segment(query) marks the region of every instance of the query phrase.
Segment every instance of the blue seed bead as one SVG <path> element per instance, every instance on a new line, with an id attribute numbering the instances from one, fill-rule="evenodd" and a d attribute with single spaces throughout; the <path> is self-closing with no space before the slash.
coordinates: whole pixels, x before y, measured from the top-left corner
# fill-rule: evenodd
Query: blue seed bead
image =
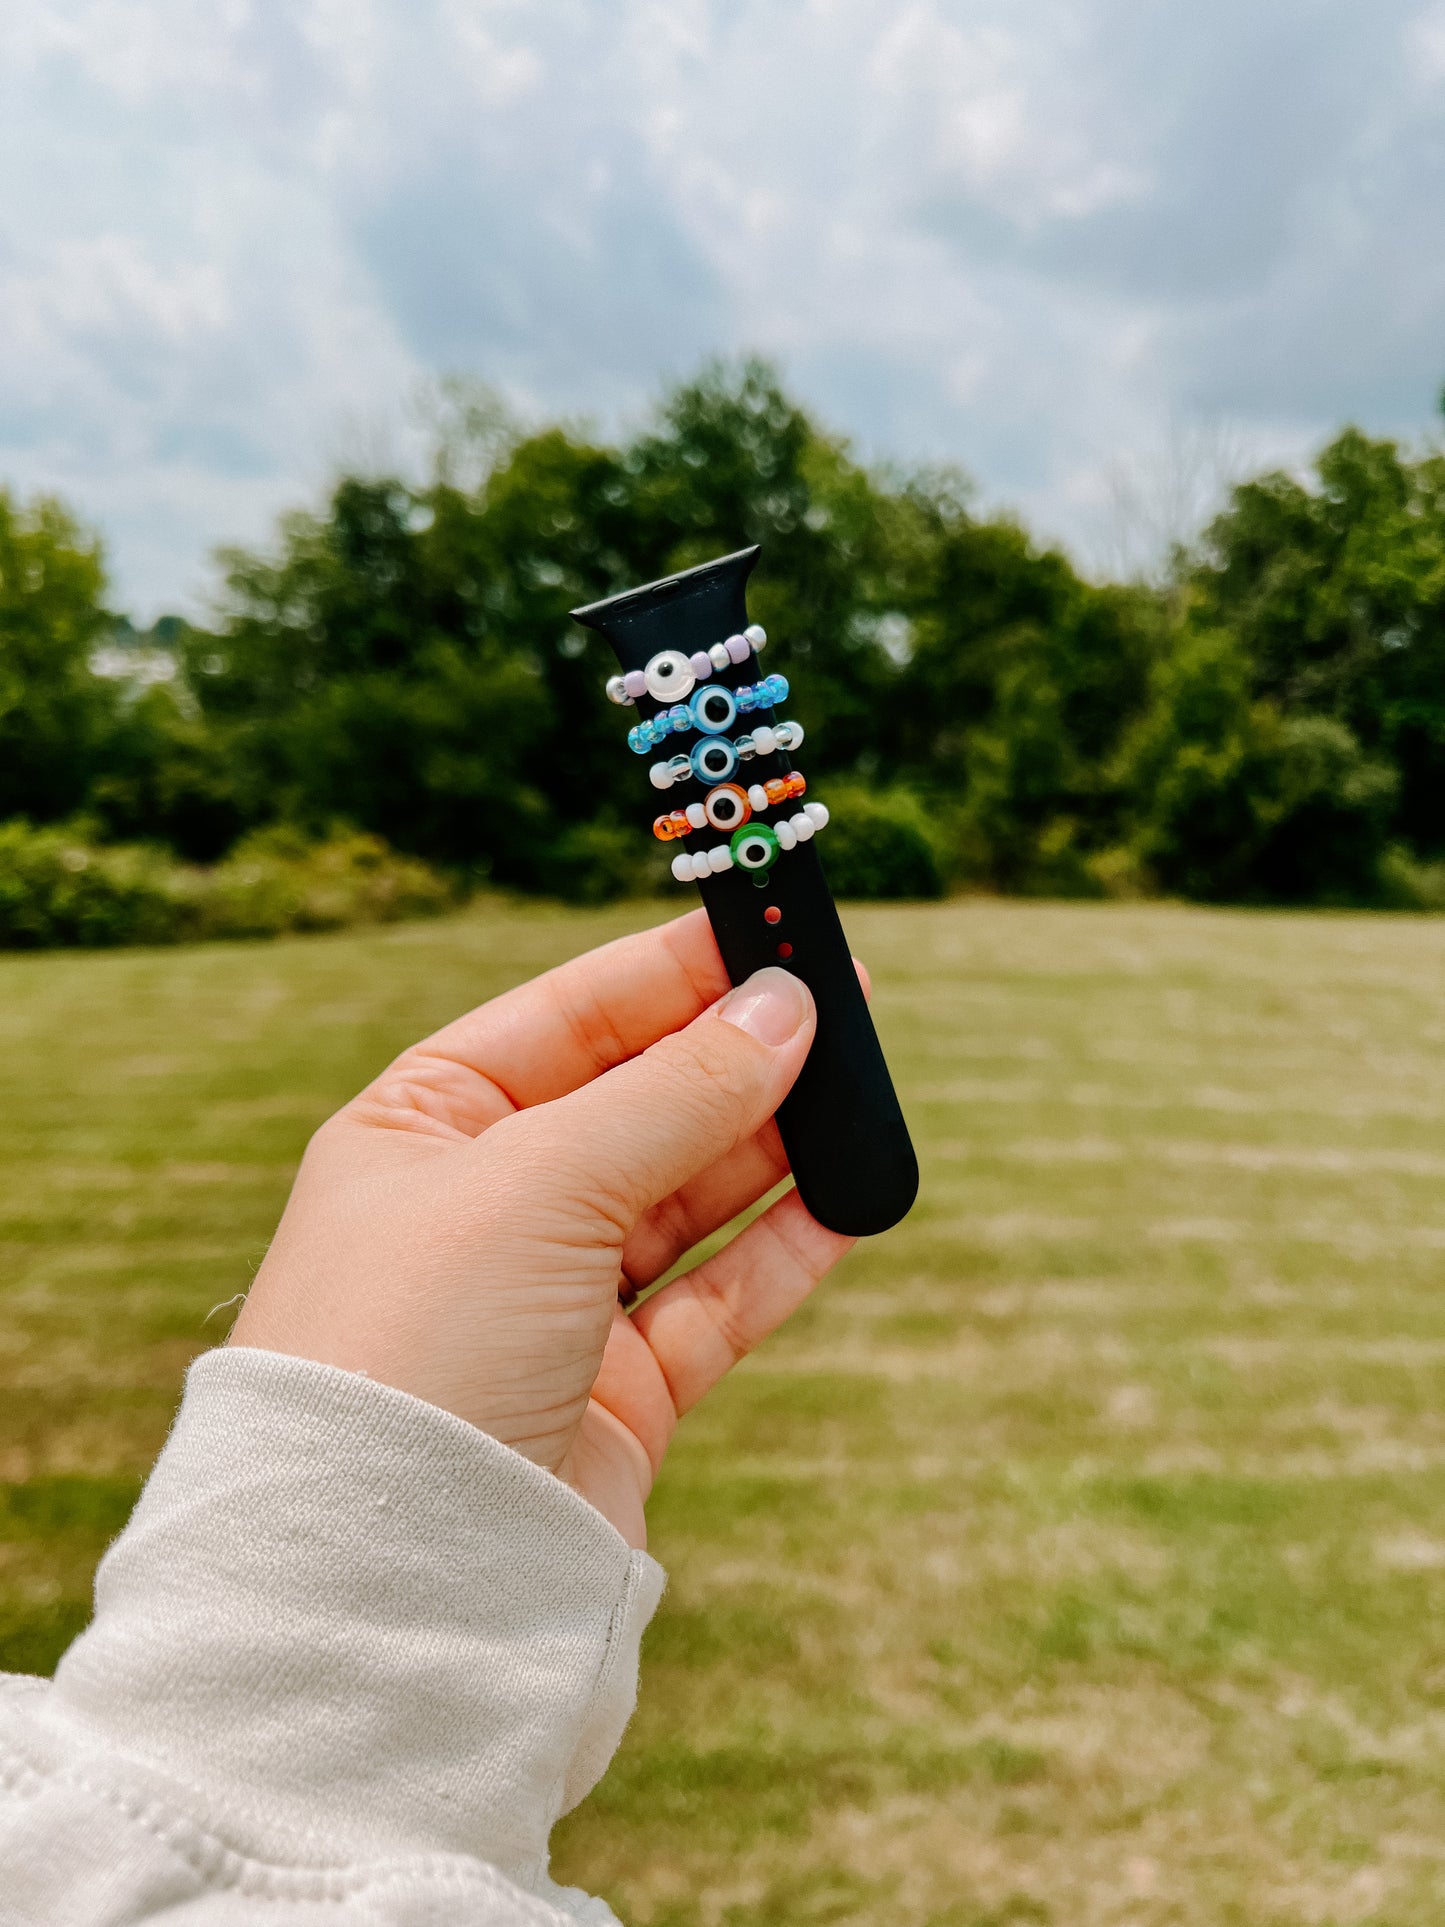
<path id="1" fill-rule="evenodd" d="M 762 686 L 767 692 L 766 701 L 770 706 L 787 700 L 789 693 L 789 684 L 783 675 L 775 673 L 768 676 Z"/>
<path id="2" fill-rule="evenodd" d="M 633 727 L 629 730 L 627 739 L 629 748 L 635 753 L 644 754 L 652 747 L 648 734 L 649 724 L 642 723 Z"/>
<path id="3" fill-rule="evenodd" d="M 689 706 L 680 704 L 672 706 L 666 713 L 666 727 L 673 732 L 682 733 L 692 727 L 693 720 Z"/>

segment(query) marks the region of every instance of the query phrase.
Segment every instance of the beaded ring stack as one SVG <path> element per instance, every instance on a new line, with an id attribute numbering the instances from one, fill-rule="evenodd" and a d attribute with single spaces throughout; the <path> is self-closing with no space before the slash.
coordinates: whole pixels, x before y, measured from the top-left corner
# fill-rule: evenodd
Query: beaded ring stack
<path id="1" fill-rule="evenodd" d="M 662 842 L 684 839 L 711 829 L 729 837 L 705 849 L 678 852 L 670 866 L 677 881 L 697 880 L 738 867 L 761 879 L 780 855 L 811 839 L 828 822 L 827 807 L 815 801 L 765 823 L 755 819 L 795 801 L 807 790 L 804 776 L 792 770 L 749 784 L 731 781 L 740 764 L 795 750 L 805 734 L 797 722 L 762 723 L 731 738 L 727 733 L 740 715 L 786 702 L 790 685 L 780 673 L 734 687 L 712 678 L 743 667 L 766 646 L 766 633 L 759 624 L 745 630 L 692 655 L 670 649 L 653 656 L 644 669 L 608 678 L 606 693 L 613 703 L 628 707 L 647 697 L 660 706 L 654 715 L 629 729 L 628 742 L 634 753 L 645 754 L 673 736 L 695 731 L 693 746 L 651 766 L 648 777 L 657 790 L 692 781 L 705 786 L 705 796 L 655 818 L 652 832 Z"/>

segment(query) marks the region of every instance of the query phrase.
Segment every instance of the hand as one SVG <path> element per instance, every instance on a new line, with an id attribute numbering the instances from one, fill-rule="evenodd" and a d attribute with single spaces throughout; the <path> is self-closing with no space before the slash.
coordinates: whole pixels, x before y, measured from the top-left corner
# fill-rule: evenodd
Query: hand
<path id="1" fill-rule="evenodd" d="M 644 1544 L 643 1504 L 677 1422 L 751 1347 L 786 1318 L 853 1241 L 821 1228 L 791 1191 L 712 1257 L 627 1313 L 624 1304 L 787 1174 L 773 1113 L 805 1059 L 816 1023 L 810 992 L 788 972 L 768 968 L 731 993 L 703 911 L 608 945 L 484 1005 L 405 1053 L 311 1139 L 280 1226 L 230 1339 L 366 1373 L 456 1414 L 569 1482 L 637 1546 Z"/>

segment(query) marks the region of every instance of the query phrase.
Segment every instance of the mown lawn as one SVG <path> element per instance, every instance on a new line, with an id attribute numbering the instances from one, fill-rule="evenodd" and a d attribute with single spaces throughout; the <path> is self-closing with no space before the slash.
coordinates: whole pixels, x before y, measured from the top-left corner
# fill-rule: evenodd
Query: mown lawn
<path id="1" fill-rule="evenodd" d="M 1439 1924 L 1445 1889 L 1445 921 L 1224 914 L 1167 909 L 964 904 L 851 913 L 925 1165 L 923 1200 L 904 1228 L 856 1254 L 810 1308 L 687 1424 L 653 1505 L 653 1545 L 673 1577 L 646 1651 L 641 1710 L 611 1775 L 559 1836 L 558 1873 L 604 1891 L 634 1927 L 793 1927 L 793 1923 L 1237 1927 Z M 266 946 L 0 962 L 0 1665 L 45 1670 L 84 1617 L 89 1572 L 162 1439 L 186 1360 L 228 1321 L 210 1309 L 245 1287 L 311 1126 L 420 1028 L 638 919 L 491 907 L 447 923 Z"/>

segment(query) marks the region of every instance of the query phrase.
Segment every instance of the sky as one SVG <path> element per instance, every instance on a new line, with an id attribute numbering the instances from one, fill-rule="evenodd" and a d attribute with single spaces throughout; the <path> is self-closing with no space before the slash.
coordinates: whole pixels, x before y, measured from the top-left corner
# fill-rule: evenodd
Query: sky
<path id="1" fill-rule="evenodd" d="M 1262 463 L 1299 463 L 1342 421 L 1415 438 L 1432 432 L 1445 355 L 1445 0 L 535 0 L 4 0 L 0 8 L 0 485 L 61 494 L 105 535 L 117 603 L 141 616 L 206 607 L 218 543 L 265 543 L 282 509 L 318 499 L 339 464 L 417 464 L 427 387 L 449 372 L 490 382 L 527 418 L 564 413 L 613 434 L 639 422 L 663 385 L 715 354 L 773 356 L 792 389 L 866 458 L 960 462 L 981 491 L 1097 570 L 1138 558 L 1228 479 Z"/>

